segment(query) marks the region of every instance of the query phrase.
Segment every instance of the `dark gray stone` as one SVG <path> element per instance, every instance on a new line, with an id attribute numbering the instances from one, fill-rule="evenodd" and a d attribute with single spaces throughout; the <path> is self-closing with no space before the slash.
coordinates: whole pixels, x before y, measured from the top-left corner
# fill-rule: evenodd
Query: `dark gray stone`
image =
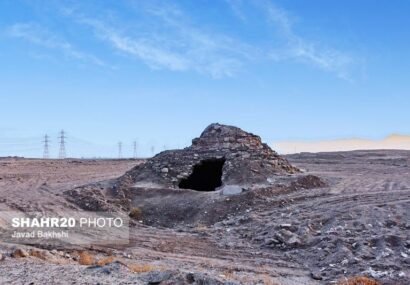
<path id="1" fill-rule="evenodd" d="M 154 271 L 147 273 L 141 278 L 149 284 L 159 284 L 164 281 L 170 279 L 172 276 L 173 275 L 171 271 Z"/>

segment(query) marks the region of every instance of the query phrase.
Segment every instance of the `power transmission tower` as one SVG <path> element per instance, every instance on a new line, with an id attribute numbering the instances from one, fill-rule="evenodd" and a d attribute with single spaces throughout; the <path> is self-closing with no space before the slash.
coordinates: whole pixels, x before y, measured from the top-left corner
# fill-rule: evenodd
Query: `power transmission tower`
<path id="1" fill-rule="evenodd" d="M 133 158 L 136 159 L 137 157 L 137 143 L 135 140 L 133 143 Z"/>
<path id="2" fill-rule="evenodd" d="M 118 145 L 118 158 L 121 159 L 122 157 L 122 142 L 119 142 Z"/>
<path id="3" fill-rule="evenodd" d="M 61 130 L 60 135 L 58 138 L 60 139 L 60 143 L 59 156 L 60 159 L 65 159 L 66 157 L 65 140 L 67 137 L 66 138 L 64 130 Z"/>
<path id="4" fill-rule="evenodd" d="M 43 140 L 44 146 L 43 157 L 44 159 L 48 159 L 49 157 L 49 138 L 47 134 L 44 137 L 44 142 Z"/>

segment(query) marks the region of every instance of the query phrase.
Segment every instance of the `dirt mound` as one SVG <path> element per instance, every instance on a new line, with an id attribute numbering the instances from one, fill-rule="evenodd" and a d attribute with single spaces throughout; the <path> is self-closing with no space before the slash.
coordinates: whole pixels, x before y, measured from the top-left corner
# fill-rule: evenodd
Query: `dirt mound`
<path id="1" fill-rule="evenodd" d="M 304 176 L 299 169 L 293 166 L 285 159 L 281 157 L 267 145 L 261 142 L 260 137 L 244 131 L 236 127 L 217 124 L 212 124 L 204 130 L 199 138 L 193 139 L 191 146 L 181 150 L 165 151 L 148 160 L 144 163 L 136 166 L 121 177 L 105 184 L 101 183 L 84 186 L 66 192 L 68 200 L 87 210 L 100 211 L 130 210 L 137 207 L 142 209 L 144 223 L 152 225 L 171 227 L 180 223 L 191 224 L 212 224 L 224 219 L 229 215 L 243 211 L 250 205 L 257 202 L 254 191 L 264 189 L 268 196 L 273 193 L 268 189 L 277 189 L 283 191 L 324 187 L 324 182 L 319 178 L 312 175 Z"/>

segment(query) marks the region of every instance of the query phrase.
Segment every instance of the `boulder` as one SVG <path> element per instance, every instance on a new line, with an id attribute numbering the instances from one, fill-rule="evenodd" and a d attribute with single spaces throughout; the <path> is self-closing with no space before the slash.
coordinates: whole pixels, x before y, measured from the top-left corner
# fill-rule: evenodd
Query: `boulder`
<path id="1" fill-rule="evenodd" d="M 237 195 L 243 192 L 243 188 L 239 186 L 235 185 L 225 185 L 220 189 L 221 191 L 220 193 L 225 196 Z"/>
<path id="2" fill-rule="evenodd" d="M 172 276 L 173 275 L 171 271 L 153 271 L 148 273 L 147 273 L 141 278 L 144 280 L 149 284 L 159 284 L 164 281 L 170 279 Z"/>

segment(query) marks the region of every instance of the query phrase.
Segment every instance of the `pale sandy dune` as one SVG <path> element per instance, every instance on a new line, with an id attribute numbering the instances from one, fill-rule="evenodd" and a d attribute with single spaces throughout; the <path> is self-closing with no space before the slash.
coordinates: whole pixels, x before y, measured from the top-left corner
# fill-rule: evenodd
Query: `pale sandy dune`
<path id="1" fill-rule="evenodd" d="M 381 140 L 357 139 L 359 138 L 333 140 L 319 141 L 279 141 L 272 144 L 273 148 L 280 153 L 317 152 L 347 151 L 354 150 L 364 150 L 387 149 L 410 150 L 410 136 L 396 134 L 392 134 Z"/>

